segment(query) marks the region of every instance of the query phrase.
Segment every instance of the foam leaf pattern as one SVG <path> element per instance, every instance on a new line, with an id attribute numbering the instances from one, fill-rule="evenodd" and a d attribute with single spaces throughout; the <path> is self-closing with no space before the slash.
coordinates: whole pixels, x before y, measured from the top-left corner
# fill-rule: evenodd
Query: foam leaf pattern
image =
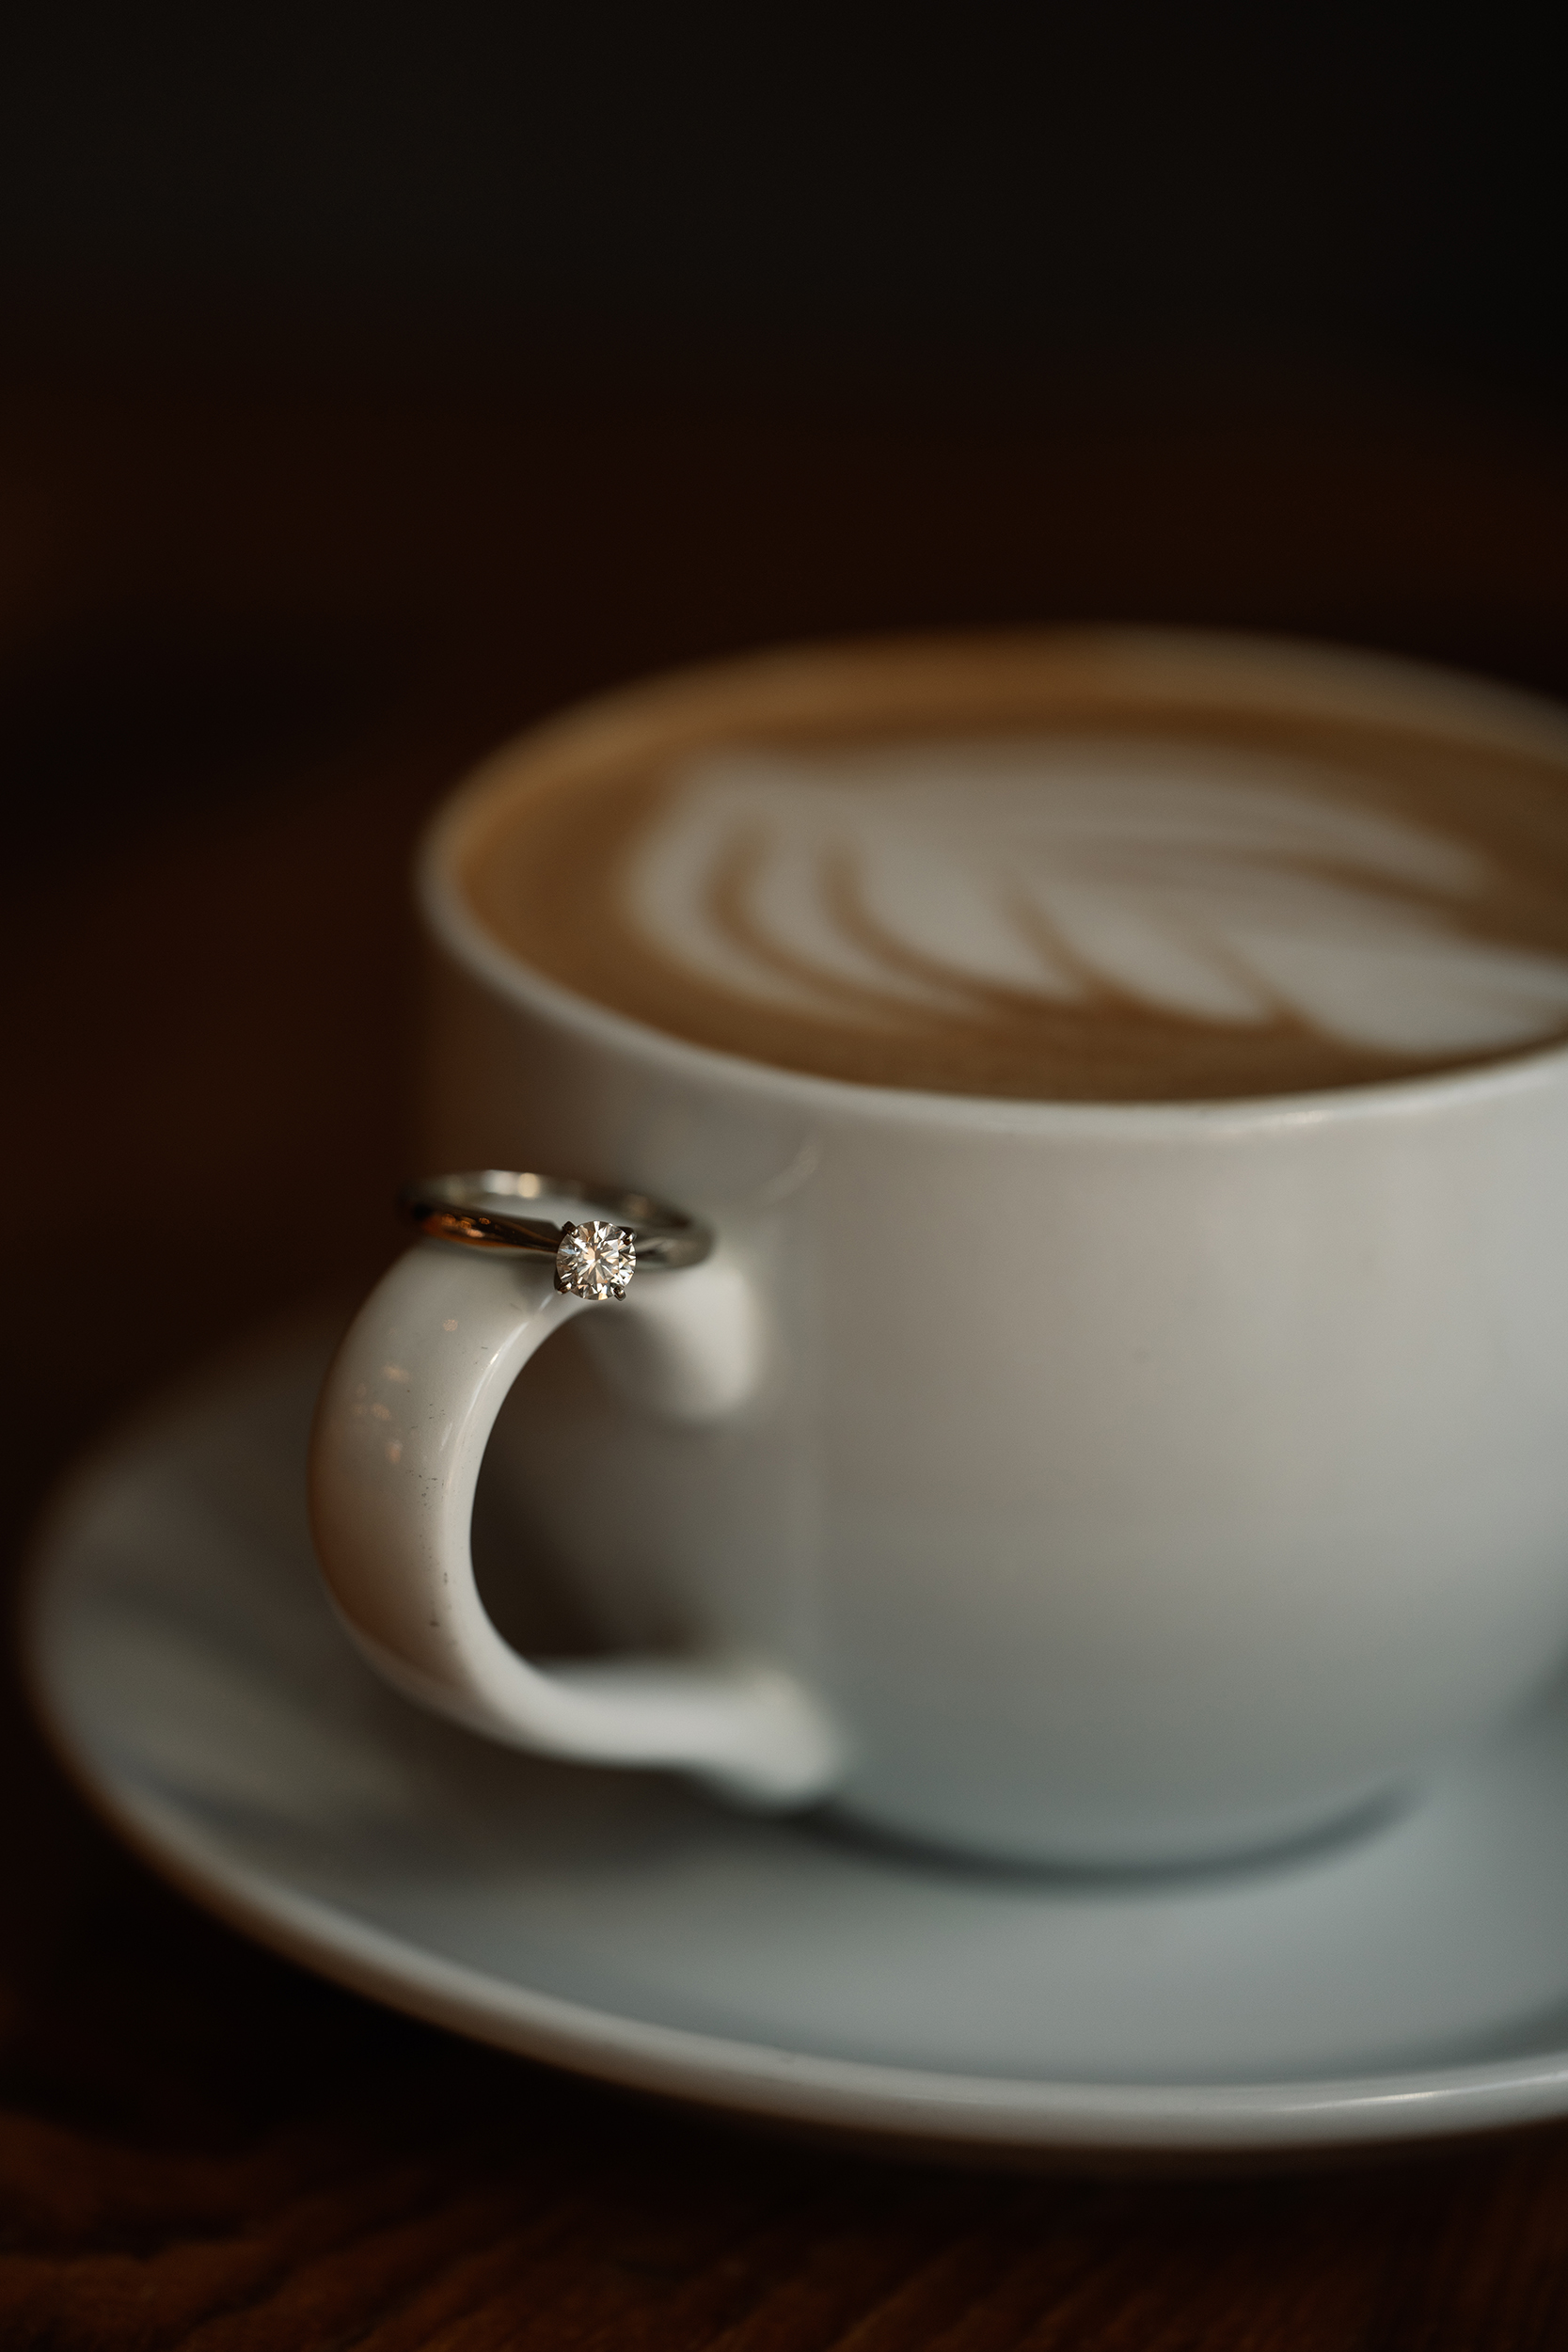
<path id="1" fill-rule="evenodd" d="M 1189 744 L 1054 738 L 1049 741 L 894 747 L 830 757 L 756 752 L 719 755 L 689 768 L 632 854 L 626 880 L 633 918 L 654 946 L 712 989 L 819 1019 L 903 1025 L 922 1011 L 974 1020 L 989 1006 L 1120 1000 L 1204 1025 L 1260 1025 L 1284 1015 L 1372 1053 L 1434 1055 L 1521 1045 L 1568 1025 L 1568 958 L 1484 934 L 1474 914 L 1492 874 L 1483 851 L 1305 761 Z"/>

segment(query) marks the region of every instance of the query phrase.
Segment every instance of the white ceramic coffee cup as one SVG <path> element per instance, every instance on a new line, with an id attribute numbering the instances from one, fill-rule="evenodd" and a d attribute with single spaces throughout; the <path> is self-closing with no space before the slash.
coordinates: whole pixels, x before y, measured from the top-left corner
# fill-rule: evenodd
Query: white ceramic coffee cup
<path id="1" fill-rule="evenodd" d="M 421 1240 L 391 1272 L 351 1329 L 323 1393 L 311 1464 L 317 1545 L 341 1613 L 368 1655 L 405 1691 L 494 1736 L 560 1756 L 687 1768 L 749 1803 L 831 1803 L 879 1829 L 992 1856 L 1101 1867 L 1179 1864 L 1267 1850 L 1399 1796 L 1528 1698 L 1568 1648 L 1568 1051 L 1549 1050 L 1433 1078 L 1228 1104 L 1088 1105 L 942 1096 L 823 1080 L 690 1045 L 593 1004 L 528 968 L 480 926 L 456 878 L 467 828 L 542 761 L 588 766 L 639 736 L 673 740 L 710 707 L 729 725 L 852 691 L 853 652 L 776 658 L 662 682 L 590 707 L 499 755 L 445 807 L 423 848 L 419 891 L 433 954 L 425 1134 L 430 1166 L 588 1172 L 673 1201 L 710 1221 L 720 1247 L 704 1267 L 637 1278 L 624 1305 L 559 1298 L 547 1265 Z M 1276 644 L 1122 639 L 1171 686 L 1420 723 L 1478 742 L 1568 751 L 1568 718 L 1528 698 L 1400 664 Z M 573 1320 L 584 1348 L 508 1427 L 509 1467 L 621 1657 L 545 1668 L 523 1661 L 489 1624 L 473 1584 L 467 1524 L 481 1454 L 515 1372 L 557 1323 Z"/>

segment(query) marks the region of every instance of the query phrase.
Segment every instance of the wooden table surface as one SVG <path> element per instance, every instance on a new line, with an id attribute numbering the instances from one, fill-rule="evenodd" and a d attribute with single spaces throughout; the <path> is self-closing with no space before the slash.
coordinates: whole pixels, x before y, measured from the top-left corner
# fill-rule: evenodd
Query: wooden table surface
<path id="1" fill-rule="evenodd" d="M 3 946 L 12 1130 L 5 1231 L 8 1524 L 16 1551 L 49 1480 L 132 1401 L 270 1314 L 364 1281 L 394 1247 L 384 1201 L 405 1159 L 403 1067 L 413 977 L 404 873 L 420 815 L 462 763 L 511 725 L 579 691 L 660 663 L 794 635 L 894 626 L 1108 617 L 1275 627 L 1400 646 L 1568 690 L 1568 438 L 1552 425 L 1385 399 L 1108 417 L 1037 401 L 952 414 L 699 412 L 690 402 L 626 404 L 96 390 L 82 385 L 0 402 L 0 748 L 9 786 Z M 1568 2344 L 1568 2130 L 1511 2137 L 1370 2169 L 1204 2180 L 1083 2179 L 918 2169 L 638 2101 L 441 2036 L 323 1984 L 212 1924 L 120 1851 L 61 1781 L 8 1682 L 0 1719 L 0 2341 L 7 2352 L 628 2346 L 640 2352 L 1014 2352 L 1014 2347 L 1420 2352 Z"/>

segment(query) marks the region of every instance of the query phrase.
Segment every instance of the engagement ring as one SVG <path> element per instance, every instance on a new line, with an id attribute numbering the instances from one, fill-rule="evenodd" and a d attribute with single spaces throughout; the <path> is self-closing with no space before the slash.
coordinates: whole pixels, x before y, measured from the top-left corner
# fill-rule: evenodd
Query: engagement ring
<path id="1" fill-rule="evenodd" d="M 670 1270 L 700 1263 L 712 1250 L 712 1234 L 700 1221 L 646 1196 L 589 1184 L 583 1179 L 488 1168 L 418 1180 L 401 1188 L 398 1203 L 423 1234 L 477 1248 L 548 1257 L 554 1261 L 556 1291 L 592 1300 L 623 1299 L 637 1269 Z M 558 1205 L 587 1210 L 582 1221 L 549 1215 Z"/>

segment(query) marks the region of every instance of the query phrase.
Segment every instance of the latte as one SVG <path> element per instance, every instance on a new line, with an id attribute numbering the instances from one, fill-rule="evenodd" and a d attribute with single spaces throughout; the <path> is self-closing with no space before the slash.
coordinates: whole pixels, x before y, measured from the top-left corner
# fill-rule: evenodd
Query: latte
<path id="1" fill-rule="evenodd" d="M 700 1044 L 831 1077 L 948 1092 L 1080 1101 L 1222 1099 L 1365 1083 L 1513 1054 L 1568 1035 L 1568 725 L 1540 705 L 1401 666 L 1267 645 L 1130 635 L 854 648 L 745 664 L 625 695 L 536 738 L 490 774 L 462 842 L 462 885 L 483 922 L 514 955 L 595 1001 Z"/>

